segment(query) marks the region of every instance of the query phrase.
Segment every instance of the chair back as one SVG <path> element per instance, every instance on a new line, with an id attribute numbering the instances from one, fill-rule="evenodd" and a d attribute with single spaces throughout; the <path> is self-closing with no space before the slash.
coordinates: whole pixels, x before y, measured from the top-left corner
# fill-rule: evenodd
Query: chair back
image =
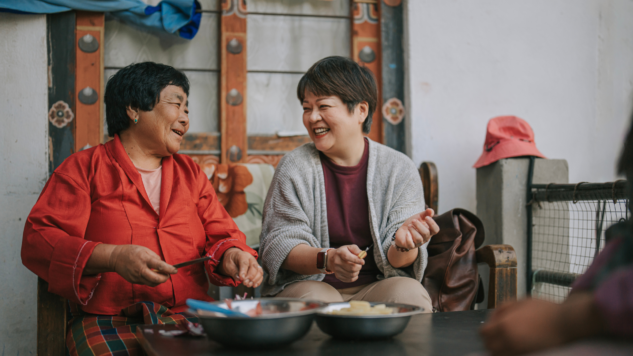
<path id="1" fill-rule="evenodd" d="M 436 166 L 433 162 L 426 161 L 421 163 L 419 170 L 418 170 L 422 181 L 424 192 L 425 205 L 432 209 L 437 213 L 439 208 L 439 185 L 438 174 Z"/>

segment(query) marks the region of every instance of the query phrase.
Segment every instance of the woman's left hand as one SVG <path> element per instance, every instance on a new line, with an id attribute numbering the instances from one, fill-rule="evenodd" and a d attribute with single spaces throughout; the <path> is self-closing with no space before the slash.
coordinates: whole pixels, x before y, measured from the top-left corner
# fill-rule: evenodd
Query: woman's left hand
<path id="1" fill-rule="evenodd" d="M 230 248 L 224 252 L 220 267 L 220 273 L 233 278 L 236 280 L 241 280 L 245 286 L 255 288 L 261 284 L 263 280 L 263 270 L 256 260 L 252 255 L 237 248 Z"/>
<path id="2" fill-rule="evenodd" d="M 432 218 L 435 212 L 431 209 L 427 209 L 424 211 L 414 215 L 407 219 L 396 232 L 395 244 L 397 248 L 408 250 L 414 249 L 421 246 L 430 240 L 430 238 L 438 233 L 440 229 L 436 222 Z"/>

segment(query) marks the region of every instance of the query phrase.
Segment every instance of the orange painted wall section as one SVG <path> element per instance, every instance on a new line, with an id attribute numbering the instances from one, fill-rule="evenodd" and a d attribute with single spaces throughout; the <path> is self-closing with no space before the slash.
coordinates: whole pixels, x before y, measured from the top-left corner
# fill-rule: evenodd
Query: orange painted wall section
<path id="1" fill-rule="evenodd" d="M 232 163 L 245 162 L 248 148 L 247 135 L 247 36 L 246 0 L 226 0 L 222 2 L 221 31 L 221 73 L 220 106 L 221 153 L 220 162 L 225 163 Z M 241 103 L 231 106 L 227 101 L 227 97 L 232 90 L 236 90 L 241 96 Z M 226 46 L 234 39 L 241 44 L 241 53 L 231 53 Z M 234 146 L 238 147 L 241 152 L 241 159 L 229 159 L 230 149 Z"/>
<path id="2" fill-rule="evenodd" d="M 375 77 L 378 91 L 378 98 L 376 108 L 372 118 L 372 124 L 370 133 L 367 136 L 374 141 L 382 143 L 383 139 L 382 100 L 382 60 L 380 16 L 380 0 L 375 3 L 360 2 L 352 1 L 352 58 L 361 65 L 366 67 L 371 70 Z M 360 59 L 360 51 L 366 47 L 372 48 L 376 58 L 370 62 L 365 62 Z"/>
<path id="3" fill-rule="evenodd" d="M 76 106 L 75 133 L 75 153 L 88 145 L 96 146 L 102 142 L 103 136 L 103 95 L 104 85 L 103 76 L 104 70 L 103 65 L 104 13 L 78 11 L 76 17 L 76 80 L 75 84 Z M 83 52 L 78 45 L 80 39 L 87 34 L 92 35 L 99 43 L 99 47 L 95 52 L 89 53 Z M 97 102 L 89 105 L 82 103 L 78 98 L 80 92 L 87 87 L 97 90 L 98 96 Z"/>

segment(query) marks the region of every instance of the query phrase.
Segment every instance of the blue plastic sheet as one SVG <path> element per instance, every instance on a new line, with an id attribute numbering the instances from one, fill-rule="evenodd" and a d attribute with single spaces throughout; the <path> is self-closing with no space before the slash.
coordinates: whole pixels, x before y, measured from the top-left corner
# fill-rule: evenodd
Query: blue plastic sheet
<path id="1" fill-rule="evenodd" d="M 0 11 L 24 14 L 46 14 L 77 10 L 101 12 L 107 12 L 120 20 L 144 27 L 161 30 L 188 39 L 192 39 L 198 31 L 202 15 L 198 11 L 201 7 L 197 0 L 163 0 L 156 6 L 150 6 L 140 0 L 0 0 Z"/>

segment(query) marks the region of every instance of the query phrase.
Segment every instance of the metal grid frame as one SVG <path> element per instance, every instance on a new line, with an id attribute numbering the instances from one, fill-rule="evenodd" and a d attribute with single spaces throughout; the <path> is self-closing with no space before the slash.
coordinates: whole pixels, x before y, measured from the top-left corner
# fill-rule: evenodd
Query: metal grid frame
<path id="1" fill-rule="evenodd" d="M 626 193 L 626 180 L 604 183 L 550 184 L 532 184 L 529 178 L 528 187 L 528 238 L 527 291 L 534 297 L 560 302 L 566 298 L 575 279 L 586 270 L 605 245 L 605 231 L 613 224 L 630 218 L 628 209 L 629 203 Z M 531 162 L 530 176 L 533 169 Z"/>

